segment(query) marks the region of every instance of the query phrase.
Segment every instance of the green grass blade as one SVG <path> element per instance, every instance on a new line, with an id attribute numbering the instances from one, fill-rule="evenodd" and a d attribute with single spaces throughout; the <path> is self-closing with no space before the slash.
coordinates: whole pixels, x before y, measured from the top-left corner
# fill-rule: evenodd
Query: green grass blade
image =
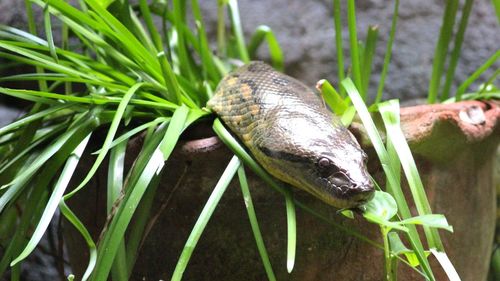
<path id="1" fill-rule="evenodd" d="M 152 156 L 154 152 L 159 146 L 162 141 L 165 137 L 166 132 L 168 128 L 169 121 L 165 121 L 157 127 L 149 127 L 146 135 L 144 139 L 144 143 L 142 149 L 134 162 L 132 169 L 129 172 L 125 181 L 126 184 L 132 186 L 136 183 L 140 175 L 145 168 L 149 160 Z"/>
<path id="2" fill-rule="evenodd" d="M 41 53 L 21 47 L 14 43 L 7 41 L 0 40 L 0 48 L 2 48 L 18 54 L 22 56 L 27 58 L 29 60 L 22 61 L 18 59 L 18 61 L 29 63 L 38 66 L 42 65 L 46 68 L 59 73 L 63 73 L 72 76 L 80 77 L 90 79 L 94 78 L 93 76 L 83 72 L 76 70 L 73 65 L 69 66 L 59 63 L 54 62 L 52 58 Z"/>
<path id="3" fill-rule="evenodd" d="M 111 149 L 127 140 L 131 137 L 149 128 L 154 128 L 159 125 L 158 124 L 166 122 L 168 122 L 172 119 L 169 117 L 158 117 L 152 121 L 148 122 L 136 127 L 136 128 L 130 130 L 123 134 L 112 142 L 109 147 Z M 101 150 L 99 150 L 95 152 L 92 154 L 97 154 L 101 152 Z"/>
<path id="4" fill-rule="evenodd" d="M 378 26 L 369 26 L 367 34 L 364 52 L 363 59 L 361 62 L 361 74 L 362 88 L 364 93 L 368 96 L 368 91 L 371 74 L 373 57 L 375 50 L 378 38 Z"/>
<path id="5" fill-rule="evenodd" d="M 464 94 L 461 96 L 461 100 L 483 100 L 500 99 L 500 91 L 495 91 L 497 92 L 491 92 L 477 93 L 479 92 L 469 93 Z M 452 97 L 442 102 L 443 104 L 447 104 L 457 102 L 457 101 L 456 97 Z"/>
<path id="6" fill-rule="evenodd" d="M 362 89 L 361 69 L 360 60 L 360 55 L 358 49 L 358 42 L 356 26 L 356 22 L 355 1 L 353 0 L 347 0 L 347 6 L 348 22 L 350 45 L 350 51 L 351 63 L 353 79 L 355 84 L 358 89 Z M 366 100 L 366 93 L 361 91 L 362 100 Z"/>
<path id="7" fill-rule="evenodd" d="M 376 97 L 374 103 L 375 104 L 379 103 L 382 100 L 384 87 L 385 85 L 385 80 L 387 75 L 392 54 L 392 48 L 395 36 L 396 29 L 399 12 L 399 0 L 395 0 L 394 5 L 394 9 L 389 37 L 386 48 L 383 67 L 381 74 L 379 83 L 378 85 Z"/>
<path id="8" fill-rule="evenodd" d="M 444 215 L 436 214 L 429 214 L 427 215 L 423 215 L 414 217 L 400 221 L 401 224 L 407 224 L 424 225 L 429 226 L 434 228 L 438 228 L 446 230 L 450 232 L 454 231 L 452 226 L 449 225 Z"/>
<path id="9" fill-rule="evenodd" d="M 84 273 L 82 277 L 82 281 L 88 280 L 93 270 L 94 270 L 97 258 L 97 254 L 95 242 L 92 239 L 92 237 L 84 225 L 78 218 L 70 209 L 64 201 L 70 197 L 64 196 L 60 202 L 59 207 L 63 216 L 78 230 L 84 239 L 86 243 L 89 250 L 89 262 Z"/>
<path id="10" fill-rule="evenodd" d="M 180 99 L 181 94 L 178 83 L 171 66 L 166 57 L 163 47 L 163 45 L 160 34 L 158 32 L 153 22 L 147 1 L 145 0 L 141 0 L 140 5 L 141 11 L 145 21 L 154 43 L 156 49 L 158 53 L 158 57 L 163 75 L 165 78 L 166 85 L 168 89 L 167 96 L 172 102 L 177 103 Z"/>
<path id="11" fill-rule="evenodd" d="M 27 116 L 21 119 L 11 123 L 1 128 L 0 129 L 0 136 L 1 136 L 13 130 L 19 129 L 21 127 L 25 126 L 30 123 L 36 120 L 42 119 L 52 114 L 61 110 L 69 108 L 73 104 L 66 104 L 64 105 L 54 106 Z"/>
<path id="12" fill-rule="evenodd" d="M 388 190 L 395 199 L 398 205 L 399 212 L 403 218 L 407 218 L 411 217 L 411 213 L 401 189 L 400 188 L 393 188 L 397 186 L 395 180 L 397 177 L 391 166 L 390 160 L 379 133 L 364 103 L 362 98 L 351 80 L 348 78 L 341 82 L 346 90 L 361 119 L 380 160 L 382 166 L 389 182 L 387 185 Z M 435 280 L 428 261 L 425 255 L 422 243 L 415 226 L 410 225 L 408 228 L 408 233 L 409 241 L 416 254 L 423 269 L 427 276 L 431 280 Z"/>
<path id="13" fill-rule="evenodd" d="M 164 162 L 168 159 L 176 143 L 178 138 L 185 127 L 187 118 L 189 113 L 189 109 L 184 106 L 180 106 L 174 113 L 172 117 L 171 122 L 167 130 L 166 135 L 171 137 L 167 138 L 161 143 L 159 148 L 163 155 Z"/>
<path id="14" fill-rule="evenodd" d="M 248 216 L 257 246 L 265 270 L 269 281 L 276 281 L 276 279 L 265 245 L 260 229 L 254 207 L 243 165 L 238 168 L 238 174 L 240 185 Z"/>
<path id="15" fill-rule="evenodd" d="M 430 249 L 431 252 L 436 258 L 442 267 L 450 280 L 456 281 L 460 281 L 461 279 L 457 272 L 446 253 L 444 252 L 437 251 L 436 249 Z"/>
<path id="16" fill-rule="evenodd" d="M 141 68 L 143 69 L 158 81 L 163 81 L 159 69 L 159 65 L 155 58 L 155 54 L 151 54 L 127 28 L 123 26 L 120 22 L 93 0 L 86 1 L 95 9 L 96 13 L 90 13 L 78 10 L 64 1 L 58 0 L 50 0 L 50 11 L 54 14 L 59 15 L 59 19 L 69 26 L 88 47 L 104 57 L 112 57 L 117 59 L 118 64 L 123 65 L 136 65 L 137 62 L 141 64 Z M 104 37 L 111 39 L 116 44 L 125 47 L 119 51 L 106 42 Z M 33 1 L 39 5 L 45 5 L 45 2 L 38 0 Z M 96 17 L 96 20 L 89 16 L 90 14 Z"/>
<path id="17" fill-rule="evenodd" d="M 110 12 L 131 31 L 138 40 L 143 43 L 144 47 L 148 49 L 151 54 L 158 53 L 158 49 L 156 49 L 153 37 L 153 34 L 147 32 L 143 24 L 144 22 L 149 32 L 150 30 L 147 22 L 148 20 L 145 18 L 151 15 L 146 16 L 142 10 L 141 5 L 139 1 L 139 9 L 141 9 L 141 13 L 139 14 L 134 12 L 133 9 L 134 8 L 129 1 L 122 1 L 119 6 L 121 6 L 118 12 L 114 12 L 114 9 L 109 9 Z M 154 28 L 156 29 L 156 25 Z M 149 5 L 148 8 L 149 11 Z M 148 13 L 148 11 L 145 12 Z M 141 18 L 138 17 L 141 16 Z"/>
<path id="18" fill-rule="evenodd" d="M 264 25 L 260 25 L 256 30 L 252 36 L 250 42 L 248 46 L 248 52 L 251 59 L 255 58 L 256 52 L 258 48 L 262 43 L 264 39 L 267 41 L 272 64 L 274 68 L 280 71 L 284 71 L 284 59 L 283 52 L 275 35 L 270 27 Z"/>
<path id="19" fill-rule="evenodd" d="M 296 225 L 297 225 L 296 221 L 295 206 L 292 192 L 289 186 L 286 190 L 285 197 L 287 217 L 287 269 L 288 273 L 291 273 L 294 267 L 295 262 L 296 250 Z"/>
<path id="20" fill-rule="evenodd" d="M 469 16 L 471 11 L 474 0 L 466 0 L 464 6 L 462 10 L 462 14 L 459 25 L 458 29 L 455 35 L 454 47 L 451 55 L 449 64 L 446 75 L 445 82 L 440 98 L 441 101 L 446 100 L 449 96 L 450 91 L 452 83 L 453 82 L 456 68 L 460 54 L 466 28 L 467 28 Z"/>
<path id="21" fill-rule="evenodd" d="M 67 116 L 68 121 L 56 125 L 50 126 L 40 129 L 35 133 L 33 138 L 31 142 L 28 146 L 21 150 L 20 149 L 14 152 L 12 147 L 4 146 L 0 171 L 0 182 L 6 182 L 10 181 L 8 174 L 12 174 L 12 171 L 16 171 L 16 165 L 21 163 L 20 162 L 23 158 L 28 155 L 31 157 L 35 155 L 38 156 L 38 151 L 34 150 L 36 148 L 42 143 L 50 140 L 53 136 L 58 135 L 67 128 L 71 120 L 71 116 Z M 18 139 L 14 134 L 5 136 L 5 143 L 17 141 Z"/>
<path id="22" fill-rule="evenodd" d="M 139 3 L 139 7 L 143 18 L 152 40 L 155 48 L 157 49 L 153 51 L 160 52 L 162 52 L 163 48 L 163 44 L 162 41 L 161 36 L 157 30 L 152 18 L 148 3 L 144 0 L 140 0 Z"/>
<path id="23" fill-rule="evenodd" d="M 31 222 L 37 218 L 37 214 L 41 213 L 44 206 L 45 201 L 47 197 L 48 191 L 44 186 L 38 186 L 32 190 L 25 202 L 25 206 L 30 206 L 24 208 L 22 213 L 19 218 L 15 233 L 12 236 L 7 247 L 3 251 L 2 256 L 0 259 L 0 275 L 3 276 L 5 271 L 9 265 L 12 258 L 22 250 L 25 244 L 25 238 L 31 227 Z M 14 266 L 13 270 L 21 265 Z"/>
<path id="24" fill-rule="evenodd" d="M 498 20 L 499 25 L 500 23 L 500 1 L 496 0 L 491 0 Z"/>
<path id="25" fill-rule="evenodd" d="M 397 100 L 391 100 L 378 105 L 387 133 L 400 160 L 412 194 L 419 215 L 427 215 L 432 214 L 432 211 L 426 195 L 425 190 L 410 149 L 400 127 L 399 114 L 399 104 Z M 436 230 L 424 226 L 425 233 L 430 247 L 443 251 L 443 246 Z"/>
<path id="26" fill-rule="evenodd" d="M 244 63 L 249 63 L 250 60 L 249 57 L 245 42 L 241 23 L 238 6 L 237 0 L 228 0 L 227 3 L 229 10 L 230 17 L 231 21 L 232 30 L 236 39 L 236 43 L 240 58 Z"/>
<path id="27" fill-rule="evenodd" d="M 154 205 L 154 201 L 157 194 L 156 192 L 162 179 L 161 174 L 153 179 L 142 199 L 136 213 L 134 216 L 134 222 L 131 228 L 127 237 L 126 252 L 126 266 L 128 270 L 126 278 L 122 280 L 129 280 L 136 261 L 140 253 L 140 247 L 146 238 L 144 235 L 147 235 L 147 228 L 150 217 L 151 211 Z"/>
<path id="28" fill-rule="evenodd" d="M 401 185 L 401 163 L 396 150 L 395 145 L 395 144 L 392 137 L 387 137 L 386 140 L 386 145 L 388 158 L 390 162 L 391 167 L 394 172 L 393 178 L 392 180 L 388 179 L 388 175 L 386 175 L 386 183 L 395 185 L 387 188 L 393 190 L 400 187 Z M 398 119 L 399 119 L 399 115 L 396 115 Z"/>
<path id="29" fill-rule="evenodd" d="M 323 79 L 318 81 L 316 87 L 321 94 L 324 100 L 329 107 L 336 115 L 341 116 L 347 109 L 349 107 L 348 104 L 328 81 Z"/>
<path id="30" fill-rule="evenodd" d="M 337 70 L 338 74 L 337 74 L 339 82 L 344 80 L 345 76 L 344 61 L 343 47 L 342 38 L 342 34 L 341 11 L 341 5 L 340 7 L 341 1 L 339 0 L 333 0 L 333 14 L 335 33 L 335 42 L 337 58 Z M 345 97 L 345 90 L 341 86 L 339 90 L 341 97 Z"/>
<path id="31" fill-rule="evenodd" d="M 125 154 L 128 142 L 124 141 L 112 149 L 110 148 L 107 182 L 107 202 L 106 206 L 108 215 L 112 214 L 112 208 L 122 193 L 123 183 L 123 179 Z M 113 280 L 128 280 L 128 270 L 126 257 L 127 255 L 123 238 L 119 247 L 119 248 L 111 270 Z"/>
<path id="32" fill-rule="evenodd" d="M 58 138 L 63 139 L 63 144 L 59 146 L 60 140 L 57 140 L 50 144 L 40 155 L 52 150 L 54 146 L 58 146 L 57 152 L 49 159 L 44 161 L 42 171 L 36 174 L 36 178 L 32 185 L 33 187 L 30 193 L 28 201 L 24 205 L 23 213 L 20 220 L 19 225 L 3 257 L 0 262 L 0 272 L 4 272 L 3 271 L 13 257 L 18 255 L 26 246 L 25 237 L 29 236 L 31 232 L 31 224 L 40 220 L 43 211 L 46 207 L 49 194 L 49 185 L 59 169 L 64 163 L 75 149 L 87 135 L 97 127 L 99 123 L 93 116 L 100 111 L 96 110 L 84 116 L 83 120 L 78 118 L 69 129 L 68 132 L 72 132 L 70 138 L 65 138 L 64 134 Z M 40 157 L 37 157 L 35 161 L 41 161 Z M 24 174 L 28 170 L 24 170 L 19 174 Z M 73 127 L 77 130 L 72 131 Z"/>
<path id="33" fill-rule="evenodd" d="M 456 101 L 460 101 L 462 97 L 462 96 L 470 85 L 480 77 L 480 75 L 493 65 L 500 57 L 500 50 L 497 50 L 491 57 L 472 74 L 458 87 L 456 94 Z"/>
<path id="34" fill-rule="evenodd" d="M 26 176 L 21 180 L 9 187 L 0 197 L 0 213 L 2 213 L 6 208 L 8 204 L 12 204 L 17 196 L 21 195 L 21 192 L 26 185 L 32 178 L 35 173 L 34 172 L 31 174 Z M 28 157 L 26 162 L 19 167 L 19 171 L 22 171 L 26 169 L 30 166 L 32 161 L 38 156 L 35 152 L 29 157 Z"/>
<path id="35" fill-rule="evenodd" d="M 418 212 L 422 216 L 432 216 L 431 208 L 426 196 L 424 188 L 417 169 L 416 164 L 400 127 L 399 118 L 399 104 L 397 100 L 392 100 L 379 105 L 379 109 L 386 128 L 387 133 L 392 142 L 400 160 Z M 439 253 L 439 258 L 438 260 L 447 273 L 450 280 L 460 280 L 458 279 L 453 279 L 457 274 L 446 253 L 437 229 L 430 224 L 424 224 L 423 226 L 429 247 Z M 418 218 L 406 218 L 402 222 L 414 220 Z M 451 226 L 445 224 L 444 227 L 451 231 Z"/>
<path id="36" fill-rule="evenodd" d="M 188 77 L 189 80 L 195 80 L 195 74 L 193 69 L 191 69 L 191 59 L 189 56 L 189 51 L 185 39 L 184 32 L 180 26 L 186 23 L 186 15 L 185 11 L 186 7 L 186 1 L 180 0 L 173 0 L 173 25 L 176 29 L 177 38 L 176 45 L 177 53 L 179 60 L 177 65 L 180 69 L 183 76 Z"/>
<path id="37" fill-rule="evenodd" d="M 41 168 L 46 162 L 50 158 L 59 151 L 64 144 L 79 130 L 80 126 L 72 126 L 68 131 L 63 134 L 53 143 L 42 152 L 32 163 L 27 169 L 23 171 L 12 181 L 0 187 L 0 189 L 10 186 L 21 180 L 26 177 L 28 177 Z M 85 115 L 81 115 L 73 124 L 83 121 L 84 123 L 91 122 L 95 122 L 95 120 L 82 120 Z"/>
<path id="38" fill-rule="evenodd" d="M 90 138 L 90 133 L 81 142 L 74 151 L 68 158 L 65 166 L 62 171 L 58 180 L 53 189 L 52 193 L 40 219 L 39 218 L 38 224 L 33 233 L 27 245 L 21 253 L 12 261 L 11 266 L 16 264 L 27 257 L 35 248 L 38 244 L 45 232 L 57 208 L 58 204 L 64 193 L 74 172 L 82 154 Z"/>
<path id="39" fill-rule="evenodd" d="M 145 84 L 139 83 L 130 88 L 130 89 L 123 97 L 118 107 L 114 116 L 107 134 L 102 146 L 101 150 L 91 168 L 85 177 L 81 182 L 71 193 L 72 194 L 76 193 L 87 184 L 94 175 L 97 170 L 107 154 L 110 148 L 110 146 L 117 131 L 120 123 L 122 119 L 126 108 L 130 100 L 137 90 Z"/>
<path id="40" fill-rule="evenodd" d="M 432 72 L 429 85 L 428 96 L 428 103 L 435 103 L 438 97 L 438 93 L 445 63 L 449 44 L 451 37 L 453 33 L 453 28 L 459 3 L 459 0 L 448 0 L 446 4 L 439 36 L 435 50 L 434 55 L 433 65 Z"/>
<path id="41" fill-rule="evenodd" d="M 75 77 L 68 76 L 64 74 L 52 73 L 39 74 L 35 73 L 26 73 L 24 74 L 15 75 L 9 76 L 5 76 L 0 78 L 0 82 L 3 81 L 35 81 L 42 80 L 60 82 L 66 82 L 86 84 L 96 86 L 100 86 L 105 87 L 112 91 L 126 92 L 129 87 L 122 85 L 108 82 L 100 80 L 92 79 L 87 79 Z"/>
<path id="42" fill-rule="evenodd" d="M 489 270 L 489 275 L 493 276 L 494 277 L 490 280 L 495 280 L 500 279 L 500 249 L 498 246 L 498 244 L 496 244 L 496 246 L 493 250 L 492 257 L 491 255 L 491 260 Z M 499 21 L 500 23 L 500 18 Z"/>
<path id="43" fill-rule="evenodd" d="M 188 115 L 190 112 L 187 107 L 181 106 L 174 114 L 171 122 L 163 136 L 163 138 L 156 148 L 154 147 L 155 141 L 147 141 L 151 149 L 143 157 L 139 157 L 127 182 L 128 190 L 122 202 L 105 235 L 101 245 L 98 251 L 97 263 L 94 275 L 92 275 L 93 280 L 107 280 L 111 266 L 121 242 L 114 238 L 123 236 L 137 207 L 146 191 L 150 185 L 159 174 L 164 165 L 164 161 L 168 158 L 178 140 L 181 132 L 185 129 L 186 125 L 200 117 L 202 115 Z"/>
<path id="44" fill-rule="evenodd" d="M 225 8 L 227 4 L 227 0 L 217 0 L 217 55 L 221 57 L 226 57 L 227 53 L 226 52 L 226 34 L 225 13 Z"/>
<path id="45" fill-rule="evenodd" d="M 33 10 L 31 2 L 29 0 L 25 0 L 24 3 L 25 3 L 25 7 L 26 13 L 28 20 L 28 25 L 29 31 L 32 35 L 36 36 L 37 34 L 36 23 L 35 19 L 33 15 Z M 46 81 L 39 81 L 38 84 L 40 90 L 45 91 L 46 91 L 48 87 Z M 44 68 L 37 66 L 36 68 L 36 72 L 39 73 L 44 73 Z"/>
<path id="46" fill-rule="evenodd" d="M 152 76 L 159 81 L 164 81 L 160 74 L 160 67 L 159 63 L 156 59 L 156 54 L 151 54 L 137 38 L 117 19 L 93 0 L 86 0 L 87 4 L 108 24 L 109 28 L 116 33 L 110 33 L 111 37 L 114 35 L 120 41 L 116 43 L 122 44 L 125 49 L 139 61 L 144 61 L 144 65 Z M 62 1 L 60 0 L 50 0 L 53 1 Z"/>
<path id="47" fill-rule="evenodd" d="M 174 271 L 171 280 L 174 281 L 180 281 L 189 261 L 190 258 L 206 226 L 221 198 L 237 171 L 241 163 L 237 156 L 233 156 L 231 160 L 220 178 L 208 200 L 200 214 L 187 240 Z"/>
<path id="48" fill-rule="evenodd" d="M 107 280 L 111 267 L 117 252 L 122 242 L 122 238 L 135 211 L 147 188 L 154 177 L 156 177 L 163 166 L 163 156 L 158 147 L 147 161 L 144 168 L 140 173 L 136 182 L 133 183 L 127 188 L 131 191 L 128 191 L 118 209 L 107 231 L 106 232 L 97 252 L 97 262 L 91 280 Z"/>
<path id="49" fill-rule="evenodd" d="M 1 24 L 0 25 L 0 38 L 7 38 L 13 41 L 23 42 L 30 43 L 32 42 L 40 45 L 47 46 L 49 46 L 48 45 L 47 41 L 40 38 L 35 35 L 14 27 Z"/>
<path id="50" fill-rule="evenodd" d="M 93 104 L 104 104 L 112 101 L 107 99 L 91 98 L 85 97 L 71 96 L 60 94 L 56 94 L 48 92 L 28 90 L 24 90 L 12 89 L 0 87 L 0 93 L 26 100 L 38 102 L 46 104 L 54 105 L 61 104 L 56 100 L 62 100 L 70 102 L 84 103 Z"/>
<path id="51" fill-rule="evenodd" d="M 49 12 L 48 5 L 45 5 L 43 12 L 44 16 L 44 23 L 45 31 L 50 52 L 51 55 L 56 63 L 58 63 L 59 62 L 57 54 L 55 48 L 54 38 L 53 38 L 51 21 Z"/>
<path id="52" fill-rule="evenodd" d="M 201 11 L 199 5 L 198 0 L 192 0 L 191 3 L 193 14 L 195 20 L 198 33 L 198 39 L 200 46 L 200 50 L 199 52 L 201 57 L 203 70 L 209 78 L 216 82 L 221 79 L 221 74 L 217 70 L 214 64 L 213 60 L 213 55 L 211 49 L 209 45 L 209 41 L 206 33 Z"/>

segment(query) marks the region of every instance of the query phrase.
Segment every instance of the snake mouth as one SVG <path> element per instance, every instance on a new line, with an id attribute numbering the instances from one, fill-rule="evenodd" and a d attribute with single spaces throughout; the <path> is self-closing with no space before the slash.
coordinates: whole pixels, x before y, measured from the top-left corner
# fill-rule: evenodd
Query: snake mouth
<path id="1" fill-rule="evenodd" d="M 337 186 L 333 186 L 326 180 L 322 179 L 319 183 L 318 181 L 319 186 L 309 187 L 305 190 L 319 198 L 326 203 L 335 207 L 345 209 L 356 208 L 371 200 L 374 196 L 374 189 L 373 184 L 371 181 L 361 184 L 356 184 L 352 183 L 348 185 Z"/>

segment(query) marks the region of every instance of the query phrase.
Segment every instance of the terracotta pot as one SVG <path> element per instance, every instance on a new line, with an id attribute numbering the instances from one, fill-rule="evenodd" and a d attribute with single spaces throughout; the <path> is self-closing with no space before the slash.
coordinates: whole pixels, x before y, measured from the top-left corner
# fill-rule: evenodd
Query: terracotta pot
<path id="1" fill-rule="evenodd" d="M 492 174 L 495 153 L 500 137 L 500 108 L 498 103 L 473 101 L 446 105 L 428 105 L 401 109 L 402 127 L 416 158 L 433 211 L 445 215 L 456 231 L 452 234 L 441 232 L 445 247 L 462 280 L 485 280 L 489 263 L 495 223 L 495 193 Z M 286 273 L 286 216 L 283 196 L 263 183 L 247 169 L 253 198 L 263 236 L 278 280 L 383 280 L 383 255 L 382 251 L 297 208 L 297 257 L 292 274 Z M 188 235 L 206 201 L 232 154 L 224 147 L 201 153 L 192 153 L 185 150 L 194 143 L 180 144 L 167 164 L 152 210 L 159 217 L 142 247 L 132 276 L 132 280 L 169 280 Z M 267 280 L 265 272 L 258 254 L 238 184 L 234 179 L 216 209 L 187 267 L 183 280 Z M 105 180 L 104 171 L 100 171 L 102 177 L 93 181 L 84 193 L 71 201 L 72 207 L 87 225 L 91 225 L 96 240 L 104 223 Z M 336 210 L 297 190 L 294 194 L 314 209 L 341 225 L 350 227 L 381 243 L 378 227 L 358 218 L 351 220 L 337 214 Z M 68 247 L 75 273 L 80 273 L 87 259 L 81 248 L 84 243 L 71 227 L 67 227 Z M 381 184 L 384 177 L 377 159 L 365 138 L 360 124 L 354 124 L 351 129 L 359 136 L 370 156 L 369 171 Z M 399 280 L 419 280 L 423 278 L 405 265 L 399 265 Z M 432 261 L 437 280 L 448 280 L 438 265 Z M 129 156 L 140 149 L 140 139 L 129 147 Z M 171 194 L 173 199 L 165 204 Z"/>

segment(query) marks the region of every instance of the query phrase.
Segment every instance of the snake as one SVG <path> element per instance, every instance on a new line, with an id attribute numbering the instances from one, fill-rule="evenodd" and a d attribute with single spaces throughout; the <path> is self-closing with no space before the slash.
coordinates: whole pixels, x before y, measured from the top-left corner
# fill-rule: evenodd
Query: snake
<path id="1" fill-rule="evenodd" d="M 259 164 L 270 174 L 281 181 L 307 192 L 333 207 L 342 209 L 358 207 L 371 199 L 374 194 L 374 187 L 367 169 L 367 155 L 361 148 L 355 137 L 341 122 L 340 118 L 333 114 L 323 101 L 322 97 L 294 78 L 275 70 L 265 62 L 253 61 L 227 74 L 219 83 L 212 97 L 207 103 L 207 108 L 215 113 L 250 152 Z"/>

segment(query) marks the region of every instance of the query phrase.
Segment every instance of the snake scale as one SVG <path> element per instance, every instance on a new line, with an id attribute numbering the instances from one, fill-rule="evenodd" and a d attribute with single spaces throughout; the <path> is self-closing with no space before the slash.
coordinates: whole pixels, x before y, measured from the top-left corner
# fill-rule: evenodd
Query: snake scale
<path id="1" fill-rule="evenodd" d="M 367 157 L 352 134 L 341 124 L 340 120 L 327 109 L 321 98 L 298 80 L 274 70 L 268 65 L 262 62 L 252 62 L 230 73 L 220 82 L 214 95 L 208 102 L 207 107 L 216 113 L 250 151 L 258 162 L 272 175 L 282 181 L 310 193 L 328 204 L 338 208 L 352 208 L 364 203 L 373 197 L 374 191 L 372 182 L 366 168 Z"/>

